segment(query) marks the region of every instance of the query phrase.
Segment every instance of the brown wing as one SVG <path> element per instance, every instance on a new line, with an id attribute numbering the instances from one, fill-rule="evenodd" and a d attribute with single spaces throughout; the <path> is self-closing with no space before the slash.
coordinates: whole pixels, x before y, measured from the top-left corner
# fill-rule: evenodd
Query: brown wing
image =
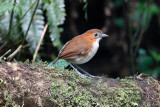
<path id="1" fill-rule="evenodd" d="M 72 59 L 76 58 L 81 55 L 85 54 L 89 49 L 89 46 L 86 44 L 88 44 L 86 40 L 82 39 L 81 40 L 81 36 L 77 36 L 75 37 L 64 45 L 64 46 L 61 50 L 58 56 L 59 58 L 66 59 Z"/>

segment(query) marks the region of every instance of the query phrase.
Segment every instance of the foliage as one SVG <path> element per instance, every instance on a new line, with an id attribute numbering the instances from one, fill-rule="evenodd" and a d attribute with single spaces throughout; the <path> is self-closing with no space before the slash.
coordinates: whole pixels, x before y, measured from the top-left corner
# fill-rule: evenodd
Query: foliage
<path id="1" fill-rule="evenodd" d="M 67 60 L 59 59 L 54 65 L 52 64 L 53 62 L 50 63 L 49 66 L 53 66 L 59 68 L 59 69 L 63 69 L 69 65 L 66 61 Z"/>
<path id="2" fill-rule="evenodd" d="M 40 1 L 37 8 L 27 36 L 26 39 L 28 43 L 30 46 L 30 51 L 33 52 L 36 48 L 43 31 L 45 22 L 44 17 L 46 15 L 47 15 L 50 32 L 50 36 L 52 41 L 54 45 L 60 49 L 62 45 L 59 38 L 60 38 L 60 32 L 64 31 L 63 30 L 63 29 L 58 27 L 58 26 L 63 24 L 65 19 L 65 9 L 64 0 L 40 0 Z M 18 36 L 20 33 L 22 28 L 23 35 L 24 33 L 25 35 L 31 20 L 32 14 L 35 8 L 33 7 L 30 11 L 28 11 L 30 8 L 36 0 L 26 0 L 28 1 L 21 0 L 17 0 L 16 4 L 13 4 L 12 1 L 14 0 L 8 0 L 0 2 L 0 35 L 1 41 L 5 41 L 4 38 L 10 39 L 6 41 L 10 41 L 15 42 L 23 37 Z M 21 25 L 16 26 L 16 30 L 14 29 L 12 30 L 12 34 L 10 34 L 15 36 L 10 38 L 4 37 L 4 35 L 8 36 L 10 35 L 6 35 L 9 29 L 9 27 L 11 24 L 14 25 L 20 20 L 21 20 Z M 11 18 L 10 12 L 11 14 L 12 8 L 14 13 L 13 17 L 13 21 L 10 22 L 10 16 Z M 27 10 L 28 12 L 22 19 L 20 19 L 23 13 L 23 16 Z M 47 14 L 43 13 L 47 10 Z"/>
<path id="3" fill-rule="evenodd" d="M 160 7 L 154 3 L 149 3 L 147 6 L 147 2 L 142 0 L 143 1 L 139 1 L 138 4 L 140 5 L 136 6 L 135 5 L 135 9 L 131 15 L 130 13 L 131 17 L 130 15 L 130 19 L 134 24 L 132 25 L 132 29 L 136 30 L 138 28 L 139 24 L 142 24 L 145 28 L 146 30 L 149 26 L 149 22 L 150 24 L 151 19 L 154 15 L 158 15 L 160 12 Z M 124 22 L 124 18 L 123 18 L 120 16 L 119 16 L 115 18 L 114 22 L 117 27 L 123 27 L 125 23 Z M 124 1 L 120 0 L 115 0 L 113 1 L 116 8 L 118 9 L 119 7 L 123 5 Z M 145 20 L 147 16 L 148 20 L 147 23 Z"/>
<path id="4" fill-rule="evenodd" d="M 15 5 L 11 2 L 8 0 L 0 2 L 0 38 L 3 40 L 2 38 L 6 38 L 6 37 L 4 37 L 6 33 L 9 29 L 10 22 L 11 12 L 13 8 L 13 12 L 16 14 L 13 15 L 13 19 L 12 23 L 15 24 L 16 24 L 17 20 L 17 15 L 20 16 L 22 16 L 22 9 L 20 5 L 19 4 L 15 4 Z M 7 38 L 13 40 L 14 41 L 18 40 L 17 39 L 17 33 L 19 33 L 19 29 L 18 26 L 14 29 L 15 30 L 11 32 L 12 34 L 9 38 L 9 35 Z"/>
<path id="5" fill-rule="evenodd" d="M 150 53 L 154 60 L 158 63 L 160 62 L 160 54 L 159 54 L 156 52 L 152 50 L 151 49 Z"/>
<path id="6" fill-rule="evenodd" d="M 88 17 L 87 12 L 87 7 L 88 5 L 87 0 L 81 0 L 79 1 L 84 3 L 83 9 L 85 12 L 85 16 L 84 16 L 87 21 Z"/>
<path id="7" fill-rule="evenodd" d="M 145 50 L 141 49 L 138 48 L 141 46 L 142 39 L 145 39 L 147 34 L 146 33 L 146 32 L 151 25 L 151 18 L 152 20 L 154 16 L 158 16 L 160 12 L 160 8 L 156 2 L 151 0 L 146 1 L 144 0 L 130 1 L 126 2 L 122 0 L 113 0 L 115 7 L 117 10 L 123 7 L 124 11 L 123 13 L 125 13 L 124 15 L 122 14 L 118 15 L 118 17 L 114 18 L 114 23 L 116 27 L 118 27 L 119 30 L 123 32 L 124 28 L 125 28 L 127 35 L 125 36 L 129 36 L 129 46 L 130 58 L 130 62 L 132 74 L 136 74 L 135 70 L 137 67 L 138 72 L 141 72 L 149 74 L 156 78 L 157 78 L 158 75 L 160 71 L 160 67 L 159 66 L 156 62 L 158 56 L 153 53 L 153 52 L 148 54 Z M 139 50 L 139 52 L 138 58 L 137 55 L 138 49 Z M 137 64 L 135 63 L 136 61 L 137 63 Z M 156 59 L 154 58 L 155 57 L 156 57 Z M 151 36 L 153 36 L 152 34 Z M 153 56 L 154 55 L 154 57 Z"/>
<path id="8" fill-rule="evenodd" d="M 47 15 L 46 13 L 47 17 L 49 26 L 49 30 L 51 34 L 50 35 L 51 40 L 56 42 L 53 42 L 54 46 L 58 47 L 59 50 L 62 46 L 60 39 L 60 32 L 64 31 L 62 30 L 64 29 L 57 27 L 60 25 L 64 23 L 66 13 L 65 15 L 65 8 L 64 10 L 65 5 L 64 4 L 64 0 L 51 0 L 51 1 L 50 5 L 47 1 L 44 1 L 44 4 L 43 9 L 46 10 L 47 10 Z"/>
<path id="9" fill-rule="evenodd" d="M 133 17 L 131 18 L 132 20 L 137 22 L 137 24 L 140 23 L 145 27 L 146 30 L 149 26 L 149 22 L 150 24 L 151 19 L 153 16 L 154 15 L 158 15 L 160 11 L 160 8 L 158 7 L 159 6 L 153 3 L 149 3 L 147 6 L 147 2 L 145 2 L 141 1 L 140 3 L 139 1 L 139 6 L 137 7 Z M 135 25 L 132 27 L 136 28 L 138 26 Z M 148 20 L 146 23 L 145 19 L 148 18 Z"/>
<path id="10" fill-rule="evenodd" d="M 148 53 L 145 51 L 147 50 L 141 49 L 139 51 L 139 56 L 137 58 L 137 68 L 138 72 L 143 73 L 149 74 L 153 76 L 155 78 L 157 78 L 160 73 L 160 67 L 158 66 L 160 62 L 159 58 L 160 56 L 160 54 L 159 54 L 152 50 Z"/>
<path id="11" fill-rule="evenodd" d="M 22 15 L 22 9 L 20 5 L 19 4 L 15 4 L 15 5 L 11 2 L 6 2 L 9 0 L 7 0 L 4 2 L 0 1 L 0 16 L 3 15 L 7 12 L 11 13 L 12 9 L 14 8 L 13 12 L 14 10 L 14 12 L 20 14 L 18 15 Z"/>
<path id="12" fill-rule="evenodd" d="M 35 13 L 34 18 L 31 25 L 30 29 L 28 33 L 28 35 L 26 39 L 30 45 L 30 51 L 33 52 L 36 48 L 38 43 L 43 31 L 44 27 L 44 22 L 45 24 L 44 19 L 43 12 L 41 6 L 42 8 L 42 1 L 40 0 L 39 5 Z M 25 34 L 28 28 L 28 26 L 30 22 L 33 11 L 33 10 L 32 8 L 22 20 L 22 29 Z M 26 0 L 28 1 L 21 0 L 20 3 L 22 7 L 23 13 L 24 14 L 35 1 L 36 0 Z"/>

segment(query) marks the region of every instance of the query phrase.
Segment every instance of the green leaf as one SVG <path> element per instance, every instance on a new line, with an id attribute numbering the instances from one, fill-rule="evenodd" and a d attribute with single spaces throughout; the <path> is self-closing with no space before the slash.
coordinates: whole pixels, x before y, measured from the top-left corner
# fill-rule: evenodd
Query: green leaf
<path id="1" fill-rule="evenodd" d="M 159 54 L 154 51 L 150 51 L 151 56 L 158 62 L 160 62 L 160 54 Z"/>
<path id="2" fill-rule="evenodd" d="M 22 7 L 20 5 L 16 4 L 14 7 L 14 12 L 20 14 L 18 15 L 22 16 Z"/>
<path id="3" fill-rule="evenodd" d="M 14 6 L 12 3 L 7 3 L 3 2 L 2 4 L 0 1 L 0 15 L 3 15 L 7 12 L 11 13 L 11 11 Z"/>
<path id="4" fill-rule="evenodd" d="M 50 4 L 51 2 L 51 0 L 45 0 L 46 3 Z"/>
<path id="5" fill-rule="evenodd" d="M 59 59 L 54 65 L 52 64 L 53 62 L 50 63 L 49 66 L 58 67 L 56 68 L 63 69 L 69 65 L 69 64 L 66 60 L 62 59 Z"/>
<path id="6" fill-rule="evenodd" d="M 150 13 L 153 14 L 157 14 L 157 16 L 160 12 L 160 7 L 158 5 L 154 4 L 152 4 L 150 8 Z"/>

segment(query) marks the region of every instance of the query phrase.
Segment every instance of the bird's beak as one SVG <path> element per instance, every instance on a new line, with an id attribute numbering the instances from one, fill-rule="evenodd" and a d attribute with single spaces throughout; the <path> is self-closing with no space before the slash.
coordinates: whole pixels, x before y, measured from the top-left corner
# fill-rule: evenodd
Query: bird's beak
<path id="1" fill-rule="evenodd" d="M 108 35 L 106 34 L 102 34 L 101 37 L 108 37 Z"/>

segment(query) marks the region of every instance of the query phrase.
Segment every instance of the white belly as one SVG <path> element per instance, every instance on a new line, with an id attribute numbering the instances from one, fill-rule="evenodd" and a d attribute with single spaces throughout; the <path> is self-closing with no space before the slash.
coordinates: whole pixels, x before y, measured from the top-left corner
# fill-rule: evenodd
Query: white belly
<path id="1" fill-rule="evenodd" d="M 93 58 L 93 57 L 96 53 L 99 47 L 99 40 L 101 39 L 98 39 L 94 44 L 93 42 L 93 47 L 91 51 L 92 52 L 89 52 L 87 57 L 86 58 L 80 57 L 82 58 L 77 58 L 73 61 L 70 63 L 77 64 L 83 64 L 87 62 L 91 59 Z"/>

